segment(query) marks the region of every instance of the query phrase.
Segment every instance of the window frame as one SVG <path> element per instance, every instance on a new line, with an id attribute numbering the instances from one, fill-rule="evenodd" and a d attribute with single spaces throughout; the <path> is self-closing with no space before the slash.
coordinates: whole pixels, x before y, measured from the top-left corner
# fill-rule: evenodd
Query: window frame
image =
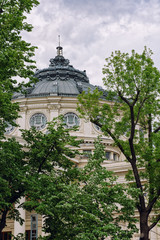
<path id="1" fill-rule="evenodd" d="M 45 114 L 43 113 L 34 113 L 30 118 L 29 122 L 30 126 L 30 127 L 34 127 L 38 130 L 41 130 L 45 128 L 47 124 L 47 118 Z M 41 116 L 41 123 L 40 124 L 36 123 L 36 125 L 34 122 L 38 116 Z M 42 116 L 44 118 L 44 122 L 43 123 Z M 32 123 L 33 120 L 33 125 Z"/>
<path id="2" fill-rule="evenodd" d="M 105 156 L 107 160 L 111 160 L 111 152 L 109 151 L 105 151 Z M 108 158 L 107 156 L 108 153 Z"/>
<path id="3" fill-rule="evenodd" d="M 78 127 L 80 124 L 80 118 L 77 116 L 78 115 L 73 112 L 69 112 L 65 114 L 64 117 L 64 122 L 67 128 L 69 128 Z M 69 122 L 68 119 L 69 116 L 74 116 L 74 121 L 72 120 L 74 123 L 73 124 L 71 123 L 67 123 Z M 77 119 L 77 124 L 75 120 L 75 119 Z M 67 118 L 67 122 L 66 120 Z"/>

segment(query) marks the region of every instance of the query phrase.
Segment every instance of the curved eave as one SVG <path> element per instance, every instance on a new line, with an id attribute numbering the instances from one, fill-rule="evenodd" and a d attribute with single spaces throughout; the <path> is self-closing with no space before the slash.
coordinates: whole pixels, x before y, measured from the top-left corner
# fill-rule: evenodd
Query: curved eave
<path id="1" fill-rule="evenodd" d="M 64 66 L 53 66 L 55 67 L 44 68 L 46 69 L 39 70 L 35 73 L 35 77 L 39 79 L 41 81 L 42 79 L 49 78 L 53 78 L 57 76 L 60 76 L 65 78 L 70 77 L 74 78 L 76 81 L 76 79 L 80 79 L 82 82 L 86 82 L 89 83 L 89 80 L 84 70 L 84 72 L 83 72 L 73 68 L 74 67 Z"/>

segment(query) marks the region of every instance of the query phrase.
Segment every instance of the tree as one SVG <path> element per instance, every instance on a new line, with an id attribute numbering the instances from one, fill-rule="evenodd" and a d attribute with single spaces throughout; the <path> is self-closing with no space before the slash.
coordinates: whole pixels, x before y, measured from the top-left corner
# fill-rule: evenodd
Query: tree
<path id="1" fill-rule="evenodd" d="M 35 192 L 42 188 L 46 182 L 45 179 L 50 179 L 51 173 L 54 174 L 55 179 L 59 177 L 57 175 L 58 171 L 52 169 L 61 169 L 63 168 L 67 175 L 72 167 L 73 165 L 71 159 L 76 155 L 76 150 L 70 150 L 67 146 L 77 147 L 79 142 L 75 138 L 69 135 L 69 129 L 64 129 L 64 123 L 59 119 L 54 119 L 52 123 L 48 123 L 48 130 L 47 134 L 42 132 L 38 131 L 34 128 L 30 130 L 23 130 L 22 135 L 24 141 L 25 139 L 25 144 L 22 145 L 13 138 L 8 139 L 8 141 L 0 141 L 0 183 L 1 181 L 0 190 L 0 213 L 1 217 L 0 224 L 0 236 L 2 231 L 6 224 L 6 219 L 8 218 L 15 219 L 22 223 L 23 221 L 20 216 L 18 208 L 14 208 L 14 204 L 19 202 L 20 198 L 25 196 L 29 198 L 34 196 Z"/>
<path id="2" fill-rule="evenodd" d="M 1 30 L 0 39 L 0 136 L 3 136 L 4 130 L 8 123 L 15 125 L 14 121 L 18 116 L 18 104 L 11 102 L 12 97 L 15 92 L 22 90 L 22 85 L 23 87 L 25 83 L 17 84 L 17 77 L 33 80 L 33 70 L 35 67 L 34 62 L 32 58 L 34 55 L 35 47 L 23 40 L 21 34 L 22 31 L 26 31 L 30 32 L 32 30 L 32 26 L 25 22 L 26 14 L 30 12 L 34 6 L 38 5 L 38 0 L 2 0 L 0 3 L 0 32 Z"/>
<path id="3" fill-rule="evenodd" d="M 18 196 L 24 195 L 25 173 L 27 167 L 23 157 L 25 157 L 25 153 L 23 150 L 23 146 L 16 142 L 15 139 L 6 139 L 3 143 L 5 130 L 8 125 L 16 125 L 15 121 L 18 116 L 19 107 L 17 103 L 13 103 L 12 100 L 13 94 L 21 90 L 25 85 L 24 83 L 18 84 L 17 77 L 33 80 L 33 70 L 35 67 L 33 59 L 35 48 L 22 39 L 21 32 L 26 31 L 30 32 L 32 30 L 32 26 L 25 22 L 26 14 L 30 12 L 34 6 L 38 5 L 38 0 L 2 0 L 0 3 L 0 28 L 1 32 L 0 37 L 0 157 L 0 166 L 1 170 L 0 177 L 1 182 L 0 191 L 0 211 L 1 215 L 0 232 L 1 232 L 5 225 L 7 213 L 9 212 L 9 217 L 14 217 L 19 218 L 19 215 L 13 207 L 13 203 L 17 202 Z"/>
<path id="4" fill-rule="evenodd" d="M 73 240 L 84 239 L 82 240 L 104 239 L 108 236 L 111 239 L 130 239 L 132 235 L 136 230 L 134 223 L 136 221 L 133 216 L 134 212 L 134 202 L 130 199 L 126 197 L 127 193 L 125 187 L 116 183 L 116 177 L 114 177 L 112 172 L 107 170 L 102 164 L 105 159 L 104 147 L 98 139 L 95 143 L 95 148 L 94 153 L 90 157 L 87 164 L 83 169 L 73 168 L 68 172 L 60 170 L 55 176 L 54 169 L 52 177 L 48 179 L 48 176 L 42 176 L 43 187 L 36 191 L 34 195 L 31 196 L 30 201 L 25 202 L 25 207 L 29 210 L 33 210 L 45 216 L 45 224 L 44 229 L 47 234 L 43 239 L 48 240 L 54 239 L 57 240 Z M 125 224 L 125 230 L 123 228 Z"/>
<path id="5" fill-rule="evenodd" d="M 134 183 L 128 186 L 137 189 L 136 194 L 132 194 L 132 198 L 135 199 L 137 209 L 139 213 L 140 237 L 141 240 L 149 240 L 149 233 L 152 229 L 160 220 L 160 216 L 159 212 L 160 206 L 160 147 L 159 143 L 160 141 L 160 104 L 159 100 L 160 86 L 160 72 L 154 65 L 152 58 L 151 57 L 153 52 L 145 47 L 142 54 L 138 54 L 133 49 L 131 56 L 127 53 L 122 53 L 119 51 L 112 53 L 111 57 L 106 59 L 106 64 L 103 69 L 103 73 L 105 76 L 103 80 L 107 91 L 107 96 L 105 100 L 101 91 L 101 93 L 96 90 L 92 93 L 90 92 L 87 96 L 84 92 L 79 98 L 80 103 L 78 108 L 82 115 L 87 117 L 101 128 L 104 134 L 111 137 L 122 152 L 126 160 L 130 165 L 132 170 L 129 172 L 128 176 L 132 173 L 132 178 L 128 177 L 128 180 L 134 181 Z M 152 214 L 154 211 L 154 218 Z"/>

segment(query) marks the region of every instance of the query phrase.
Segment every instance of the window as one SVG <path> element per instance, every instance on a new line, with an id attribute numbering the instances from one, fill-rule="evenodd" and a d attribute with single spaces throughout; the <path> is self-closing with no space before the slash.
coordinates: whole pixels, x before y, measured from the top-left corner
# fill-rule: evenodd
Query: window
<path id="1" fill-rule="evenodd" d="M 15 126 L 12 126 L 10 123 L 6 122 L 7 126 L 6 128 L 5 126 L 5 134 L 9 134 L 14 130 Z"/>
<path id="2" fill-rule="evenodd" d="M 91 150 L 83 150 L 83 157 L 84 157 L 88 158 L 91 154 L 92 153 Z"/>
<path id="3" fill-rule="evenodd" d="M 37 239 L 36 235 L 36 231 L 34 229 L 32 232 L 32 239 L 31 236 L 31 230 L 26 230 L 25 233 L 25 240 L 36 240 Z"/>
<path id="4" fill-rule="evenodd" d="M 36 240 L 38 237 L 38 216 L 37 214 L 33 214 L 32 216 L 31 214 L 31 230 L 26 230 L 25 235 L 25 240 Z"/>
<path id="5" fill-rule="evenodd" d="M 1 235 L 1 239 L 4 240 L 11 240 L 11 232 L 2 232 Z"/>
<path id="6" fill-rule="evenodd" d="M 101 128 L 97 125 L 95 123 L 94 126 L 97 131 L 102 132 Z"/>
<path id="7" fill-rule="evenodd" d="M 47 121 L 47 119 L 45 115 L 41 113 L 37 113 L 33 115 L 30 119 L 30 125 L 31 127 L 35 127 L 37 130 L 41 130 L 41 129 L 45 128 Z"/>
<path id="8" fill-rule="evenodd" d="M 106 154 L 106 159 L 108 159 L 109 161 L 111 153 L 109 152 L 104 153 Z"/>
<path id="9" fill-rule="evenodd" d="M 25 240 L 30 240 L 31 231 L 30 230 L 26 230 L 25 235 Z"/>
<path id="10" fill-rule="evenodd" d="M 117 154 L 114 153 L 113 156 L 113 160 L 116 161 L 117 161 Z"/>
<path id="11" fill-rule="evenodd" d="M 64 121 L 67 127 L 67 128 L 71 128 L 75 126 L 79 126 L 79 119 L 77 115 L 73 113 L 68 113 L 64 115 Z"/>
<path id="12" fill-rule="evenodd" d="M 30 239 L 32 240 L 36 240 L 37 239 L 38 227 L 38 215 L 36 214 L 32 215 L 31 216 L 31 230 Z"/>

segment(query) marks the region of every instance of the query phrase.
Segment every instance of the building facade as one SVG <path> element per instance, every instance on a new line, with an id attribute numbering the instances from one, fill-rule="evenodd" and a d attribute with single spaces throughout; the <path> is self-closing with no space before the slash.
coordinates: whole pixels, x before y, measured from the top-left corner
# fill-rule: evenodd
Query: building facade
<path id="1" fill-rule="evenodd" d="M 20 129 L 28 129 L 33 126 L 46 133 L 47 122 L 60 115 L 64 115 L 65 122 L 68 127 L 79 126 L 79 130 L 71 133 L 79 138 L 84 140 L 80 147 L 81 156 L 74 160 L 78 167 L 83 167 L 86 163 L 88 158 L 88 154 L 92 152 L 94 148 L 94 141 L 97 137 L 97 136 L 102 134 L 100 129 L 95 125 L 88 121 L 79 118 L 78 113 L 76 110 L 77 106 L 77 96 L 83 91 L 88 92 L 89 88 L 91 92 L 97 87 L 92 85 L 91 85 L 85 71 L 80 71 L 74 68 L 69 62 L 69 60 L 63 57 L 63 49 L 59 46 L 57 49 L 57 57 L 50 59 L 49 67 L 35 72 L 35 77 L 38 77 L 38 82 L 27 89 L 25 95 L 18 93 L 13 96 L 13 101 L 18 102 L 20 107 L 20 118 L 17 119 L 17 123 L 19 127 L 8 126 L 6 130 L 6 135 L 15 137 L 18 141 L 22 142 Z M 37 236 L 42 235 L 43 218 L 35 213 L 30 213 L 22 209 L 21 210 L 21 215 L 25 220 L 24 224 L 21 227 L 18 222 L 9 220 L 3 234 L 3 240 L 9 240 L 9 236 L 8 233 L 10 232 L 16 236 L 19 233 L 26 233 L 26 239 L 36 239 Z M 108 170 L 114 171 L 118 177 L 118 181 L 122 183 L 125 182 L 125 175 L 130 167 L 128 163 L 125 162 L 122 154 L 118 148 L 114 146 L 112 139 L 104 136 L 102 136 L 103 143 L 105 146 L 106 156 L 106 160 L 104 163 Z M 151 239 L 156 240 L 160 239 L 160 231 L 156 228 L 151 234 Z M 135 235 L 134 239 L 139 239 L 138 235 Z M 24 199 L 20 200 L 24 202 Z"/>

